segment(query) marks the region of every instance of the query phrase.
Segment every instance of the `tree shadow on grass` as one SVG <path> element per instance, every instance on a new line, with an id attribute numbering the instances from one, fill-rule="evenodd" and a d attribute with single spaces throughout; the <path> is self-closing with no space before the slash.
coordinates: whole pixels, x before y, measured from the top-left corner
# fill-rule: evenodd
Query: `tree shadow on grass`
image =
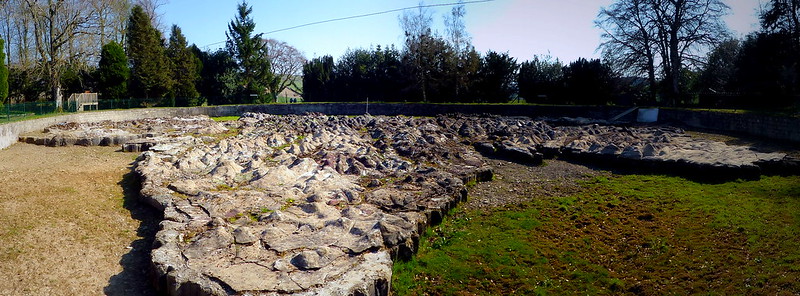
<path id="1" fill-rule="evenodd" d="M 163 215 L 139 199 L 140 189 L 140 181 L 138 175 L 131 169 L 118 184 L 123 188 L 124 196 L 123 207 L 130 211 L 132 218 L 140 222 L 137 232 L 138 239 L 129 244 L 129 252 L 123 255 L 119 263 L 123 267 L 123 271 L 111 277 L 103 292 L 107 295 L 158 295 L 150 279 L 150 255 L 155 235 L 158 230 L 159 224 Z"/>

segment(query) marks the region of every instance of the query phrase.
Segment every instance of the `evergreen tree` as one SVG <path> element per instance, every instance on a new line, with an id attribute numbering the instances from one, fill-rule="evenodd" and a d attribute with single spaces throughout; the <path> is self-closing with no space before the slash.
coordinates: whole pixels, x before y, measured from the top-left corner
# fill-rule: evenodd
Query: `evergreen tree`
<path id="1" fill-rule="evenodd" d="M 173 25 L 171 31 L 167 53 L 171 63 L 172 77 L 174 84 L 170 93 L 170 97 L 175 99 L 176 106 L 196 106 L 202 103 L 198 100 L 199 94 L 194 84 L 198 81 L 197 62 L 198 58 L 194 54 L 189 48 L 186 40 L 180 29 L 177 25 Z"/>
<path id="2" fill-rule="evenodd" d="M 486 102 L 497 103 L 504 103 L 510 100 L 515 91 L 516 81 L 518 66 L 515 58 L 510 57 L 507 53 L 498 53 L 490 50 L 484 58 L 479 71 L 480 83 L 480 89 L 481 99 Z"/>
<path id="3" fill-rule="evenodd" d="M 733 87 L 732 82 L 734 78 L 736 67 L 735 63 L 741 46 L 739 40 L 735 39 L 731 39 L 721 43 L 707 55 L 706 62 L 699 77 L 697 92 L 727 92 Z"/>
<path id="4" fill-rule="evenodd" d="M 375 101 L 403 101 L 402 90 L 407 86 L 407 79 L 402 72 L 401 52 L 393 46 L 387 46 L 382 49 L 379 45 L 372 55 L 376 63 L 375 76 L 375 83 L 370 87 L 374 90 L 370 95 L 369 99 Z"/>
<path id="5" fill-rule="evenodd" d="M 234 60 L 226 50 L 218 50 L 214 52 L 204 52 L 195 46 L 192 49 L 194 53 L 199 59 L 202 66 L 200 70 L 200 82 L 197 84 L 198 90 L 202 96 L 208 99 L 208 103 L 214 105 L 233 104 L 236 91 L 236 65 Z"/>
<path id="6" fill-rule="evenodd" d="M 457 102 L 475 102 L 479 97 L 477 83 L 479 80 L 479 75 L 482 59 L 481 55 L 471 45 L 469 50 L 458 57 L 457 73 L 455 74 L 456 84 L 456 94 L 455 98 Z"/>
<path id="7" fill-rule="evenodd" d="M 305 64 L 303 68 L 303 99 L 307 102 L 314 102 L 329 101 L 333 97 L 331 89 L 334 67 L 334 62 L 332 57 L 328 55 L 316 58 L 315 58 Z"/>
<path id="8" fill-rule="evenodd" d="M 255 30 L 255 23 L 251 17 L 252 7 L 248 7 L 246 0 L 238 5 L 236 18 L 230 22 L 228 26 L 226 49 L 235 60 L 238 70 L 239 102 L 258 103 L 262 103 L 267 101 L 264 97 L 266 87 L 272 78 L 269 61 L 266 51 L 266 45 L 261 34 L 252 35 Z M 251 94 L 257 94 L 259 99 L 253 100 L 250 97 Z"/>
<path id="9" fill-rule="evenodd" d="M 614 80 L 614 74 L 609 65 L 598 59 L 587 60 L 583 58 L 580 58 L 563 68 L 563 72 L 567 96 L 566 100 L 571 103 L 587 105 L 605 105 L 612 101 L 615 87 Z"/>
<path id="10" fill-rule="evenodd" d="M 5 57 L 4 40 L 0 37 L 0 107 L 8 96 L 9 91 L 8 76 L 8 70 L 5 64 Z"/>
<path id="11" fill-rule="evenodd" d="M 98 71 L 99 81 L 99 90 L 104 99 L 116 99 L 123 98 L 127 95 L 128 87 L 128 80 L 130 77 L 130 70 L 128 67 L 128 62 L 122 46 L 122 45 L 113 41 L 102 47 Z"/>
<path id="12" fill-rule="evenodd" d="M 407 77 L 412 77 L 411 93 L 408 98 L 412 100 L 431 102 L 443 102 L 452 99 L 455 95 L 456 86 L 453 74 L 456 70 L 454 49 L 441 37 L 426 33 L 413 38 L 407 38 L 402 59 Z"/>
<path id="13" fill-rule="evenodd" d="M 563 66 L 558 59 L 552 60 L 548 57 L 534 57 L 534 59 L 522 63 L 519 70 L 518 81 L 519 96 L 523 98 L 529 103 L 555 103 L 559 102 L 558 96 L 563 90 Z"/>
<path id="14" fill-rule="evenodd" d="M 127 43 L 128 56 L 130 57 L 132 66 L 131 77 L 129 88 L 131 95 L 135 97 L 154 98 L 159 99 L 164 97 L 170 90 L 173 82 L 170 76 L 169 64 L 161 39 L 161 34 L 151 23 L 150 18 L 144 11 L 141 6 L 138 5 L 133 8 L 128 22 Z"/>
<path id="15" fill-rule="evenodd" d="M 765 100 L 775 107 L 789 106 L 794 104 L 796 108 L 800 106 L 800 0 L 770 0 L 764 7 L 760 16 L 761 22 L 761 32 L 748 38 L 745 43 L 745 51 L 740 59 L 749 69 L 740 71 L 743 78 L 748 76 L 758 82 L 750 87 L 750 91 L 755 91 L 763 100 L 759 100 L 757 104 L 761 104 Z M 742 83 L 753 83 L 745 78 Z M 755 61 L 763 62 L 755 65 Z"/>
<path id="16" fill-rule="evenodd" d="M 800 92 L 800 57 L 792 50 L 793 44 L 791 36 L 786 32 L 779 33 L 757 33 L 749 35 L 742 43 L 735 64 L 735 72 L 732 84 L 732 90 L 741 92 L 750 97 L 750 107 L 759 107 L 784 108 L 796 104 L 800 105 L 800 101 L 797 96 Z"/>

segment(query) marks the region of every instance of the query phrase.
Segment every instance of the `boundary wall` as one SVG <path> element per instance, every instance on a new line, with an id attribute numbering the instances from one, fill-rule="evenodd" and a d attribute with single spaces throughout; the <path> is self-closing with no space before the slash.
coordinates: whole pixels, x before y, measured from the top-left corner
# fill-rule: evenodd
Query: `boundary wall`
<path id="1" fill-rule="evenodd" d="M 601 119 L 609 119 L 625 111 L 626 107 L 592 106 L 567 106 L 448 104 L 408 104 L 376 103 L 371 104 L 359 103 L 310 103 L 304 104 L 236 105 L 202 107 L 134 109 L 77 113 L 9 123 L 0 125 L 0 149 L 5 148 L 16 142 L 20 134 L 41 130 L 52 125 L 68 122 L 88 122 L 133 120 L 143 118 L 166 117 L 198 115 L 219 116 L 233 116 L 248 112 L 259 112 L 279 115 L 313 113 L 320 113 L 330 115 L 358 115 L 368 113 L 378 115 L 432 116 L 450 113 L 479 114 L 490 114 L 506 116 L 553 117 L 579 117 Z M 789 142 L 800 143 L 800 118 L 778 117 L 761 114 L 743 114 L 703 111 L 668 109 L 660 109 L 658 121 L 691 128 L 698 128 L 730 133 L 742 134 Z M 635 112 L 627 119 L 634 120 Z"/>

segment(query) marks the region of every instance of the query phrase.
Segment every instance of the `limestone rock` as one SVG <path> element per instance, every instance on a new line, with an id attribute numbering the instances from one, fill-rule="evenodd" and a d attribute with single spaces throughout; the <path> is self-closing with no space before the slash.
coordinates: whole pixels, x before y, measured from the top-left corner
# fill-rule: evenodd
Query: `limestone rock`
<path id="1" fill-rule="evenodd" d="M 407 258 L 417 251 L 420 233 L 428 224 L 440 222 L 444 215 L 467 197 L 467 183 L 492 180 L 492 168 L 485 165 L 484 156 L 500 157 L 532 165 L 541 164 L 544 157 L 556 156 L 606 164 L 648 167 L 656 171 L 711 175 L 754 176 L 764 171 L 797 170 L 799 161 L 788 160 L 780 153 L 761 153 L 751 149 L 691 138 L 679 129 L 667 127 L 629 127 L 611 126 L 585 119 L 545 121 L 521 117 L 475 116 L 456 115 L 427 118 L 371 116 L 278 115 L 247 113 L 234 123 L 223 125 L 204 117 L 170 118 L 91 124 L 68 124 L 49 127 L 46 135 L 26 136 L 25 141 L 58 145 L 84 145 L 122 145 L 123 150 L 141 152 L 134 168 L 141 178 L 143 200 L 165 213 L 151 257 L 157 285 L 174 295 L 388 295 L 392 258 Z M 236 136 L 221 138 L 217 136 L 231 126 L 241 130 Z"/>
<path id="2" fill-rule="evenodd" d="M 258 239 L 252 232 L 250 228 L 246 227 L 240 227 L 236 229 L 235 229 L 233 233 L 233 235 L 235 243 L 240 244 L 251 244 L 257 241 L 258 241 Z"/>

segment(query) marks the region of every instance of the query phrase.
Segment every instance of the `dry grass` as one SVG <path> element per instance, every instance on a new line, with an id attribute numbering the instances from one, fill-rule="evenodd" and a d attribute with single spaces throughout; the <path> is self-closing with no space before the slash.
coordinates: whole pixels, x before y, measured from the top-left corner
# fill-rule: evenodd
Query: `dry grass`
<path id="1" fill-rule="evenodd" d="M 144 277 L 130 270 L 138 260 L 125 259 L 134 255 L 143 233 L 134 211 L 137 207 L 127 200 L 123 180 L 135 155 L 116 152 L 117 147 L 70 147 L 52 148 L 19 143 L 0 151 L 0 263 L 0 272 L 4 280 L 0 282 L 0 295 L 71 295 L 126 294 L 140 284 Z"/>

